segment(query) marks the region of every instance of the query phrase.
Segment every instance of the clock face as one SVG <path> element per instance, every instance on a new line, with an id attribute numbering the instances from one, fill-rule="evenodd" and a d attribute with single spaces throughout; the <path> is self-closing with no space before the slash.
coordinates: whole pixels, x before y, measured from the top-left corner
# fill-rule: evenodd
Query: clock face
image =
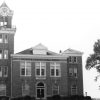
<path id="1" fill-rule="evenodd" d="M 9 14 L 9 9 L 6 7 L 2 7 L 0 10 L 0 14 L 3 16 L 7 16 L 8 12 Z"/>

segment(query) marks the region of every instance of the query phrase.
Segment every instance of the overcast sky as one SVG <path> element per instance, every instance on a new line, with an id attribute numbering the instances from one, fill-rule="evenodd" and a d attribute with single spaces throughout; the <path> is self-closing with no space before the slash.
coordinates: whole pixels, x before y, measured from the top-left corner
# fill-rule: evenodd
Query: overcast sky
<path id="1" fill-rule="evenodd" d="M 41 43 L 48 47 L 48 49 L 53 51 L 55 52 L 59 52 L 59 49 L 63 51 L 69 48 L 75 49 L 84 52 L 83 59 L 84 82 L 84 92 L 87 92 L 87 94 L 92 96 L 93 97 L 100 97 L 100 91 L 98 88 L 99 83 L 100 85 L 100 81 L 96 82 L 94 80 L 96 74 L 96 70 L 86 71 L 85 68 L 85 63 L 86 59 L 89 55 L 89 54 L 93 53 L 93 46 L 97 39 L 100 39 L 100 0 L 5 0 L 5 1 L 10 8 L 14 11 L 13 21 L 13 25 L 16 25 L 17 29 L 15 36 L 15 53 L 20 51 L 34 46 L 40 43 Z M 0 0 L 0 4 L 2 4 L 4 0 Z"/>

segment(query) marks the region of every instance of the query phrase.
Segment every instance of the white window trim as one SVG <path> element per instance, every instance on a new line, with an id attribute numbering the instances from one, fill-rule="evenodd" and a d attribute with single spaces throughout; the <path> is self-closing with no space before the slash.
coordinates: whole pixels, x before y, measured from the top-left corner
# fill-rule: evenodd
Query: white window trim
<path id="1" fill-rule="evenodd" d="M 74 71 L 74 77 L 77 78 L 78 78 L 78 70 L 75 66 Z M 76 72 L 75 71 L 76 69 Z M 76 74 L 76 77 L 75 75 Z"/>
<path id="2" fill-rule="evenodd" d="M 26 74 L 27 65 L 26 67 L 27 63 L 27 62 L 31 62 L 29 61 L 21 61 L 20 60 L 20 65 L 21 63 L 22 62 L 26 63 L 25 64 L 24 69 L 25 67 L 25 75 L 22 75 L 21 70 L 23 67 L 21 67 L 21 65 L 20 66 L 20 76 L 31 76 L 32 73 L 29 75 Z"/>
<path id="3" fill-rule="evenodd" d="M 54 62 L 54 67 L 53 65 L 54 69 L 54 75 L 51 75 L 51 70 L 52 68 L 50 63 L 50 77 L 61 77 L 61 67 L 59 66 L 59 76 L 56 75 L 56 69 L 58 69 L 57 67 L 58 67 L 56 62 Z"/>
<path id="4" fill-rule="evenodd" d="M 39 76 L 40 78 L 43 77 L 43 78 L 46 77 L 46 63 L 44 62 L 36 62 L 35 65 L 35 75 L 38 80 Z M 41 75 L 42 63 L 45 63 L 44 71 L 44 75 Z M 37 69 L 38 69 L 36 65 L 36 63 L 39 63 L 39 66 L 38 66 L 40 70 L 40 75 L 37 75 Z"/>

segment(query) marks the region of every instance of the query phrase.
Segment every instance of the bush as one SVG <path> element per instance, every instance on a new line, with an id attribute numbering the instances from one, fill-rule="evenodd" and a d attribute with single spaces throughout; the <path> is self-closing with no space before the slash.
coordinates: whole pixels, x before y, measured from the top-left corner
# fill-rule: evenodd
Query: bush
<path id="1" fill-rule="evenodd" d="M 5 96 L 1 96 L 0 99 L 1 100 L 9 100 L 9 97 Z"/>
<path id="2" fill-rule="evenodd" d="M 52 95 L 52 100 L 61 100 L 61 99 L 60 95 L 54 95 L 53 97 Z"/>

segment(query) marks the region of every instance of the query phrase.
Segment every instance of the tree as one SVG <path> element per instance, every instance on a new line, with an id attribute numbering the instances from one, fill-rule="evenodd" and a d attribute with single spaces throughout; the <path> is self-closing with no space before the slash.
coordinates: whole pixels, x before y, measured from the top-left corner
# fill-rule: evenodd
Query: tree
<path id="1" fill-rule="evenodd" d="M 100 73 L 100 39 L 98 40 L 96 40 L 98 41 L 94 43 L 94 48 L 93 49 L 94 53 L 90 55 L 89 56 L 86 61 L 86 66 L 85 66 L 87 70 L 90 70 L 91 68 L 95 68 L 97 71 L 98 72 Z M 98 81 L 97 80 L 100 75 L 95 77 L 97 78 L 94 80 Z"/>

